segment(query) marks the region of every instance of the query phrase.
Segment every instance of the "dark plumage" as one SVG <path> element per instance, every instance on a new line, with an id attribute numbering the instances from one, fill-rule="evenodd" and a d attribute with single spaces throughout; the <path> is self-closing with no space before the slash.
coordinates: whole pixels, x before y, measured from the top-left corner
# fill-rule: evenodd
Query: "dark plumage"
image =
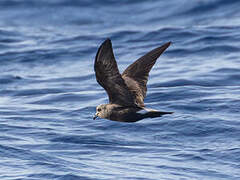
<path id="1" fill-rule="evenodd" d="M 167 43 L 162 46 L 155 49 L 146 54 L 137 60 L 126 69 L 121 75 L 118 70 L 117 63 L 114 56 L 111 41 L 112 40 L 106 39 L 99 48 L 95 59 L 94 70 L 95 70 L 97 82 L 105 89 L 108 95 L 109 99 L 109 104 L 101 105 L 97 106 L 97 112 L 95 118 L 98 116 L 104 118 L 116 121 L 131 122 L 135 122 L 144 118 L 149 118 L 159 117 L 165 114 L 170 114 L 173 112 L 162 112 L 150 109 L 145 108 L 144 103 L 144 98 L 146 97 L 147 87 L 146 87 L 150 70 L 151 70 L 157 59 L 169 46 L 170 42 Z M 142 110 L 147 111 L 144 113 L 138 113 L 142 111 Z"/>

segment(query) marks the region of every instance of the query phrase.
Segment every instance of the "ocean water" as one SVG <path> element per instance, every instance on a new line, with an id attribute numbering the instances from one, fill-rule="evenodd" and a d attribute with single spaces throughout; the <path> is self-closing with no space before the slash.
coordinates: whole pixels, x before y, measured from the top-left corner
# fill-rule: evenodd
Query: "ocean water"
<path id="1" fill-rule="evenodd" d="M 187 1 L 170 0 L 166 1 L 108 0 L 99 1 L 93 0 L 0 0 L 0 180 L 106 180 L 110 179 L 137 180 L 240 180 L 240 20 L 240 0 L 209 0 Z M 145 101 L 147 107 L 174 112 L 174 114 L 152 119 L 145 119 L 136 123 L 122 123 L 102 119 L 92 120 L 97 105 L 109 102 L 106 93 L 96 81 L 93 66 L 95 55 L 99 46 L 107 38 L 111 38 L 116 58 L 121 72 L 136 59 L 150 50 L 172 40 L 172 44 L 158 60 L 150 74 L 147 97 Z"/>

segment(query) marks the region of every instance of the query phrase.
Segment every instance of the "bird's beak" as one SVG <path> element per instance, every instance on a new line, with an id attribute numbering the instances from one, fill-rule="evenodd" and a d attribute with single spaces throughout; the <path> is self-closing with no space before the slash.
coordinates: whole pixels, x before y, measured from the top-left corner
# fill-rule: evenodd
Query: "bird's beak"
<path id="1" fill-rule="evenodd" d="M 93 118 L 94 121 L 98 116 L 97 115 L 97 114 L 98 113 L 96 113 Z"/>

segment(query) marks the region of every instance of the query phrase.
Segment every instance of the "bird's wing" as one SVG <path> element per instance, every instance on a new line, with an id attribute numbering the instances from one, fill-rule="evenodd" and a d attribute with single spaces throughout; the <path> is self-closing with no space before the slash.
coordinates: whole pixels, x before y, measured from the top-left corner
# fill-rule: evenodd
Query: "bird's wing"
<path id="1" fill-rule="evenodd" d="M 129 78 L 135 81 L 138 85 L 135 90 L 134 88 L 132 91 L 136 93 L 134 97 L 140 97 L 137 103 L 141 104 L 143 101 L 146 95 L 147 89 L 146 85 L 148 80 L 149 73 L 151 69 L 155 63 L 158 57 L 170 46 L 171 42 L 169 42 L 155 49 L 154 49 L 143 56 L 134 62 L 134 63 L 127 67 L 127 68 L 122 74 L 123 79 L 129 79 Z"/>
<path id="2" fill-rule="evenodd" d="M 111 41 L 110 39 L 106 39 L 99 48 L 97 53 L 96 55 L 94 67 L 95 72 L 97 81 L 106 91 L 109 97 L 109 102 L 113 104 L 118 104 L 124 106 L 136 106 L 134 102 L 134 100 L 129 90 L 119 72 L 115 58 L 113 52 Z"/>

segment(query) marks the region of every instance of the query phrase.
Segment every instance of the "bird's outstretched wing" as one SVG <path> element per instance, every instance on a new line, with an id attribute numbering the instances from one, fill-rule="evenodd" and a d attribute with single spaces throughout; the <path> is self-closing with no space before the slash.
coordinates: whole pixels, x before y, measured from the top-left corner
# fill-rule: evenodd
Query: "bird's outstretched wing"
<path id="1" fill-rule="evenodd" d="M 170 46 L 171 42 L 168 42 L 162 46 L 152 50 L 134 62 L 134 63 L 127 67 L 127 69 L 122 73 L 122 77 L 126 82 L 127 84 L 131 84 L 135 83 L 138 85 L 132 86 L 131 91 L 132 92 L 136 94 L 133 94 L 135 99 L 137 103 L 143 105 L 141 106 L 145 106 L 143 102 L 146 95 L 147 89 L 146 85 L 148 80 L 149 73 L 151 69 L 155 63 L 158 57 Z"/>
<path id="2" fill-rule="evenodd" d="M 97 82 L 105 89 L 109 97 L 109 102 L 113 104 L 118 104 L 124 106 L 136 106 L 134 99 L 128 88 L 125 83 L 120 73 L 119 72 L 115 58 L 113 52 L 111 41 L 110 39 L 106 39 L 99 48 L 95 59 L 94 70 L 95 70 L 96 78 Z"/>

